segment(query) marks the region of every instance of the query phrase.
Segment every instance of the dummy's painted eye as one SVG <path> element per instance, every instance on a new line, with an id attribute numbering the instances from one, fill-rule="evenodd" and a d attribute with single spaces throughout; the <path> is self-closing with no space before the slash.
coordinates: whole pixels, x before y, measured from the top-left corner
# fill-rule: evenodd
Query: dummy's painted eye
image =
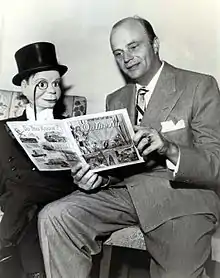
<path id="1" fill-rule="evenodd" d="M 43 80 L 38 83 L 38 87 L 42 90 L 44 90 L 48 88 L 48 84 L 47 81 Z"/>
<path id="2" fill-rule="evenodd" d="M 60 81 L 56 80 L 58 81 L 54 81 L 53 84 L 54 87 L 59 87 L 60 83 Z"/>

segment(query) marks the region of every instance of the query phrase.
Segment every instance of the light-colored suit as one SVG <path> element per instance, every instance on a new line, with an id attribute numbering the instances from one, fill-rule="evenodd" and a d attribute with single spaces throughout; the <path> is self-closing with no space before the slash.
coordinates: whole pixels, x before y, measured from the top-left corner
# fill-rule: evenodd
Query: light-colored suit
<path id="1" fill-rule="evenodd" d="M 204 263 L 210 254 L 210 241 L 220 209 L 220 204 L 218 196 L 213 190 L 217 192 L 220 181 L 219 169 L 220 139 L 220 96 L 216 82 L 213 77 L 177 69 L 165 63 L 157 84 L 141 124 L 161 131 L 161 122 L 171 120 L 175 123 L 182 119 L 186 126 L 180 130 L 164 133 L 164 136 L 177 143 L 180 149 L 180 159 L 179 169 L 175 177 L 167 168 L 165 158 L 161 157 L 156 153 L 150 155 L 147 163 L 118 169 L 113 172 L 118 177 L 122 177 L 122 181 L 109 188 L 101 190 L 94 194 L 88 194 L 78 191 L 62 199 L 47 206 L 39 215 L 39 231 L 47 278 L 88 278 L 93 260 L 91 256 L 101 251 L 100 237 L 110 234 L 114 231 L 128 226 L 140 224 L 144 233 L 147 249 L 154 259 L 151 265 L 151 278 L 165 277 L 176 278 L 201 277 Z M 134 125 L 135 119 L 135 85 L 129 84 L 106 97 L 107 110 L 126 108 Z"/>
<path id="2" fill-rule="evenodd" d="M 220 210 L 220 202 L 215 192 L 208 189 L 211 188 L 217 192 L 220 191 L 220 94 L 215 79 L 209 76 L 179 69 L 165 63 L 162 71 L 141 123 L 142 126 L 149 126 L 161 131 L 161 122 L 172 120 L 176 124 L 179 120 L 184 120 L 185 128 L 164 133 L 164 136 L 178 145 L 181 153 L 179 169 L 175 177 L 167 170 L 166 165 L 158 156 L 153 157 L 146 167 L 137 166 L 137 174 L 128 176 L 125 181 L 137 211 L 143 229 L 147 231 L 170 219 L 184 215 L 206 213 L 212 213 L 218 218 Z M 106 106 L 107 110 L 112 110 L 126 108 L 133 124 L 135 124 L 135 100 L 136 92 L 134 84 L 129 84 L 119 90 L 107 96 Z M 146 211 L 152 212 L 146 215 Z"/>

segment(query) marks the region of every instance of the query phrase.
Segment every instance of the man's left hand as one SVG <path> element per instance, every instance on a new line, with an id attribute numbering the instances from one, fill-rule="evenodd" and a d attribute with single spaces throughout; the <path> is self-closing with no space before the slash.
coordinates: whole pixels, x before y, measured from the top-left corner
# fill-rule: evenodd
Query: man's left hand
<path id="1" fill-rule="evenodd" d="M 140 126 L 134 126 L 134 128 L 135 134 L 133 139 L 136 146 L 140 154 L 144 159 L 145 160 L 147 160 L 147 156 L 154 151 L 157 151 L 160 155 L 164 156 L 168 159 L 173 163 L 176 164 L 178 159 L 179 151 L 177 145 L 172 142 L 168 141 L 161 133 L 154 129 Z"/>

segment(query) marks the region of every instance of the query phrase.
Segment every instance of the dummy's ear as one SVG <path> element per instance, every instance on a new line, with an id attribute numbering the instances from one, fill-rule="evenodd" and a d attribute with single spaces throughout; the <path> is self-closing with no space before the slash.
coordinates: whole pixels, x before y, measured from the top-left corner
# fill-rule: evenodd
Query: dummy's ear
<path id="1" fill-rule="evenodd" d="M 155 37 L 153 41 L 153 45 L 154 53 L 157 54 L 159 53 L 160 43 L 159 38 Z"/>
<path id="2" fill-rule="evenodd" d="M 26 88 L 27 86 L 27 82 L 24 78 L 21 82 L 21 88 Z"/>

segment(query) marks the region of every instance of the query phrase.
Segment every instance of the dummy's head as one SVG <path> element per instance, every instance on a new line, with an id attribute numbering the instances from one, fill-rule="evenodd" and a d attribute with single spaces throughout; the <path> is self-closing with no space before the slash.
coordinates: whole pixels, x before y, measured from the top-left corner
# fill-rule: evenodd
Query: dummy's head
<path id="1" fill-rule="evenodd" d="M 46 71 L 41 71 L 33 74 L 26 78 L 22 80 L 21 85 L 21 89 L 23 94 L 27 99 L 31 106 L 33 107 L 35 102 L 35 104 L 37 109 L 40 110 L 48 108 L 53 108 L 59 99 L 61 95 L 60 83 L 61 79 L 60 74 L 57 70 L 50 70 Z"/>
<path id="2" fill-rule="evenodd" d="M 15 53 L 15 57 L 18 69 L 18 74 L 15 75 L 12 80 L 13 84 L 20 86 L 23 94 L 27 99 L 31 105 L 35 105 L 39 110 L 47 108 L 53 108 L 56 103 L 60 97 L 61 93 L 60 84 L 61 78 L 67 70 L 66 66 L 58 64 L 56 56 L 55 47 L 52 43 L 44 42 L 39 42 L 31 44 L 25 46 L 20 49 Z"/>

